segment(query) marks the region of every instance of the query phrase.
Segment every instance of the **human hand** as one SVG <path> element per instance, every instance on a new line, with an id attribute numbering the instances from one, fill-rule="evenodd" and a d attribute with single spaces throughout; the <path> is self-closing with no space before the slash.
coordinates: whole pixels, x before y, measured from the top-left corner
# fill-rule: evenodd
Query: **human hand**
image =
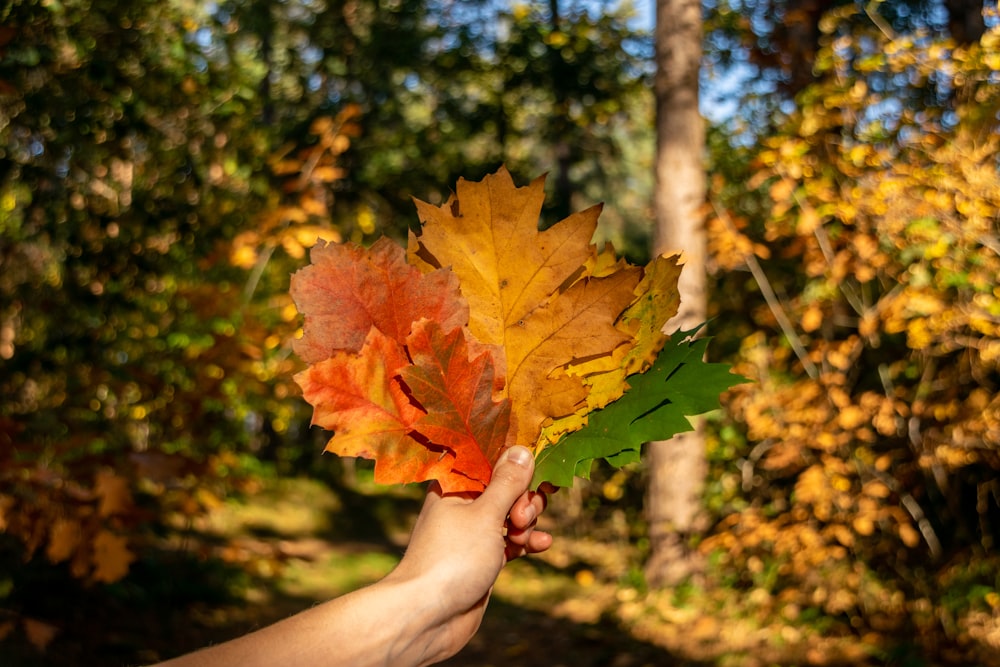
<path id="1" fill-rule="evenodd" d="M 433 664 L 454 655 L 469 641 L 479 626 L 494 582 L 506 562 L 522 555 L 544 551 L 552 544 L 552 536 L 535 528 L 537 519 L 546 507 L 546 491 L 528 492 L 534 468 L 533 455 L 524 447 L 513 447 L 501 456 L 494 469 L 491 482 L 480 496 L 443 495 L 438 485 L 432 485 L 411 536 L 410 546 L 398 566 L 381 581 L 311 608 L 279 622 L 233 640 L 176 658 L 159 667 L 268 667 L 277 664 L 289 667 L 327 665 L 331 667 L 420 666 Z"/>
<path id="2" fill-rule="evenodd" d="M 537 518 L 546 509 L 548 487 L 534 492 L 528 490 L 534 467 L 534 460 L 530 450 L 516 445 L 503 454 L 495 466 L 490 484 L 477 498 L 465 494 L 443 495 L 438 485 L 432 485 L 413 530 L 405 556 L 387 580 L 420 581 L 426 595 L 435 601 L 436 612 L 427 632 L 429 665 L 455 654 L 469 641 L 480 625 L 492 587 L 506 562 L 521 556 L 546 550 L 552 543 L 552 535 L 536 529 Z"/>

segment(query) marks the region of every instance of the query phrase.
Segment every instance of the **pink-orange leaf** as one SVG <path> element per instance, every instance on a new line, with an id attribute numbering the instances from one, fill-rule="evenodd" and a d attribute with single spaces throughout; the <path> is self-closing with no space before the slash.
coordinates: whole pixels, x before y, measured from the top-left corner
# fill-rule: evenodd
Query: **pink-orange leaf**
<path id="1" fill-rule="evenodd" d="M 381 238 L 369 250 L 353 244 L 328 244 L 322 241 L 310 251 L 312 263 L 293 275 L 290 290 L 297 307 L 305 316 L 303 337 L 295 343 L 295 351 L 307 364 L 330 358 L 336 350 L 359 352 L 371 327 L 401 344 L 409 334 L 412 323 L 422 318 L 438 321 L 445 330 L 465 325 L 468 318 L 468 307 L 460 295 L 456 276 L 445 270 L 424 273 L 406 263 L 405 251 L 389 238 Z"/>

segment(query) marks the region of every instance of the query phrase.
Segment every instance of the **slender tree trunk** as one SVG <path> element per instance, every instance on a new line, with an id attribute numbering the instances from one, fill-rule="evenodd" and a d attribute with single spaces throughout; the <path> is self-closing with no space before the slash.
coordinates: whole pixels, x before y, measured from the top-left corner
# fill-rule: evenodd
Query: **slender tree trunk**
<path id="1" fill-rule="evenodd" d="M 982 0 L 946 0 L 945 4 L 949 17 L 949 28 L 951 36 L 960 44 L 967 45 L 978 41 L 983 35 L 985 31 L 985 23 Z"/>
<path id="2" fill-rule="evenodd" d="M 704 203 L 706 178 L 704 168 L 705 130 L 698 106 L 699 70 L 702 48 L 701 6 L 699 0 L 657 0 L 656 47 L 657 158 L 654 203 L 656 218 L 655 251 L 683 250 L 685 263 L 680 279 L 681 309 L 668 328 L 689 328 L 706 320 L 705 232 L 699 208 Z M 674 584 L 701 570 L 700 558 L 689 548 L 690 537 L 704 530 L 704 516 L 701 510 L 701 498 L 706 470 L 704 439 L 700 430 L 665 441 L 649 443 L 647 453 L 649 479 L 645 510 L 649 528 L 651 553 L 645 569 L 650 585 Z"/>
<path id="3" fill-rule="evenodd" d="M 554 150 L 557 165 L 552 202 L 552 220 L 560 220 L 570 215 L 572 208 L 572 200 L 573 188 L 570 176 L 570 168 L 576 160 L 575 153 L 569 134 L 571 124 L 568 120 L 570 107 L 567 85 L 573 78 L 573 71 L 563 59 L 556 46 L 549 46 L 548 51 L 552 85 L 552 92 L 555 97 L 554 115 L 552 122 L 563 131 L 557 132 Z M 553 33 L 561 31 L 560 0 L 549 0 L 550 18 L 550 27 Z"/>
<path id="4" fill-rule="evenodd" d="M 254 21 L 257 25 L 257 33 L 260 40 L 260 49 L 262 61 L 265 65 L 265 72 L 260 81 L 258 93 L 262 102 L 262 122 L 268 127 L 275 122 L 274 102 L 272 98 L 271 79 L 274 70 L 273 55 L 273 44 L 274 22 L 272 17 L 271 0 L 257 0 L 254 5 L 253 14 Z"/>

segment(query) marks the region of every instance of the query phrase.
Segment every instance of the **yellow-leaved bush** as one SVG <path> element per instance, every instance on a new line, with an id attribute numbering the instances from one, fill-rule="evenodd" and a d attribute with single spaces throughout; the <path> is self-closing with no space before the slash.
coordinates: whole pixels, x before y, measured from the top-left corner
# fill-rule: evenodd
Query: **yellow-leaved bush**
<path id="1" fill-rule="evenodd" d="M 956 624 L 952 638 L 961 647 L 976 631 L 969 619 L 997 598 L 995 569 L 1000 468 L 1000 140 L 997 133 L 1000 32 L 995 28 L 969 49 L 918 36 L 888 36 L 882 31 L 839 30 L 854 10 L 848 9 L 824 22 L 827 34 L 816 83 L 800 95 L 798 109 L 776 133 L 758 144 L 749 181 L 751 193 L 739 197 L 716 195 L 708 223 L 711 252 L 718 279 L 759 295 L 729 307 L 746 309 L 736 371 L 757 381 L 731 390 L 728 411 L 747 443 L 735 475 L 739 501 L 701 546 L 753 585 L 770 587 L 775 603 L 816 607 L 877 642 L 890 633 Z M 942 605 L 941 600 L 961 578 L 963 604 Z M 733 192 L 734 186 L 716 179 L 713 193 Z"/>

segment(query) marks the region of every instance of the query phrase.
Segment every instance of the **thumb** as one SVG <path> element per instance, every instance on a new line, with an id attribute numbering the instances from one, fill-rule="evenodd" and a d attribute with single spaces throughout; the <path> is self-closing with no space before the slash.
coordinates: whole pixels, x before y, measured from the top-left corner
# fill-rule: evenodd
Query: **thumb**
<path id="1" fill-rule="evenodd" d="M 515 445 L 504 452 L 498 460 L 494 468 L 490 482 L 484 491 L 474 503 L 489 507 L 500 522 L 504 520 L 514 503 L 529 487 L 534 469 L 534 458 L 530 450 L 522 446 Z"/>

